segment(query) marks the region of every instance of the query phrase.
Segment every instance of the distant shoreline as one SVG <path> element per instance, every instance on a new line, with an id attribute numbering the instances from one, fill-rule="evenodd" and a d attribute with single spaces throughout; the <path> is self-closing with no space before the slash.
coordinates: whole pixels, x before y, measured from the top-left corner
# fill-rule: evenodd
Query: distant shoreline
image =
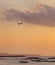
<path id="1" fill-rule="evenodd" d="M 7 56 L 4 55 L 0 56 L 1 57 L 27 57 L 24 55 L 9 55 Z"/>

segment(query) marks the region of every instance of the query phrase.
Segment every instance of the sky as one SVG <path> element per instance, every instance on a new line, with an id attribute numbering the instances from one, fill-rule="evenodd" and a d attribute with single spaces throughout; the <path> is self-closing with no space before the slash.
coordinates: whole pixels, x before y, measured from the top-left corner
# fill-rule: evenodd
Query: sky
<path id="1" fill-rule="evenodd" d="M 44 55 L 48 56 L 48 55 L 52 56 L 53 55 L 54 57 L 55 53 L 55 0 L 0 0 L 0 53 L 5 53 L 20 54 L 35 54 Z M 24 24 L 19 25 L 16 23 L 21 22 Z"/>

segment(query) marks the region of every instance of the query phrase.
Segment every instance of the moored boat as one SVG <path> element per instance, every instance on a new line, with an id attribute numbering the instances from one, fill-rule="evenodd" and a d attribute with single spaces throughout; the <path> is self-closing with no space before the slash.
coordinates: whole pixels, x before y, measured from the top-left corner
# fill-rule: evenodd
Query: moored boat
<path id="1" fill-rule="evenodd" d="M 20 60 L 20 63 L 28 63 L 28 61 L 26 60 Z"/>

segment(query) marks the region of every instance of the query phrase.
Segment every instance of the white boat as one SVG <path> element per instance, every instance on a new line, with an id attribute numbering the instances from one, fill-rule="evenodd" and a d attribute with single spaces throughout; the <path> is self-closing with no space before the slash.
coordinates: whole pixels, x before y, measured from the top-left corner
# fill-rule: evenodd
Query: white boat
<path id="1" fill-rule="evenodd" d="M 48 58 L 47 62 L 55 62 L 55 58 Z"/>
<path id="2" fill-rule="evenodd" d="M 26 60 L 20 60 L 20 63 L 28 63 L 28 61 Z"/>

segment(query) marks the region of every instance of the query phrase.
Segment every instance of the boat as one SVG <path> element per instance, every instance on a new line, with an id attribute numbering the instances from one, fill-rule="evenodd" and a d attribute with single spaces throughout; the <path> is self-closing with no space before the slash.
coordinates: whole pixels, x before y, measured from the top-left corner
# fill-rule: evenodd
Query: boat
<path id="1" fill-rule="evenodd" d="M 47 62 L 55 62 L 55 58 L 48 58 Z"/>
<path id="2" fill-rule="evenodd" d="M 31 59 L 31 61 L 40 62 L 42 60 L 40 59 Z"/>
<path id="3" fill-rule="evenodd" d="M 28 61 L 26 60 L 20 60 L 20 63 L 28 63 Z"/>

